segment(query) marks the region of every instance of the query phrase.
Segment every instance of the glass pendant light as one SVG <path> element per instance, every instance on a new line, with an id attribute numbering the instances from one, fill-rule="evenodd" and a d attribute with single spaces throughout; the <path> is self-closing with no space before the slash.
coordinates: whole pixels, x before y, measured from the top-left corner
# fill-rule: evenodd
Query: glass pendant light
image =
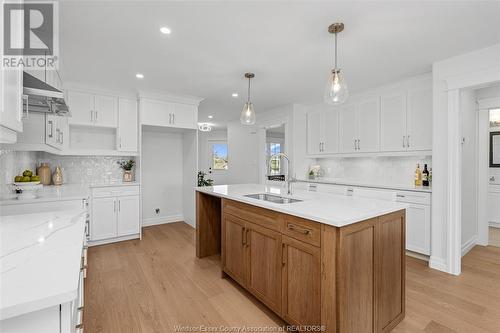
<path id="1" fill-rule="evenodd" d="M 246 125 L 254 125 L 256 121 L 256 117 L 255 112 L 253 106 L 253 104 L 250 99 L 250 83 L 251 79 L 255 76 L 253 73 L 245 73 L 245 78 L 249 79 L 248 80 L 248 97 L 247 101 L 244 106 L 240 117 L 241 124 Z"/>
<path id="2" fill-rule="evenodd" d="M 344 103 L 347 99 L 349 95 L 348 89 L 343 75 L 337 65 L 337 34 L 344 30 L 344 23 L 335 23 L 329 26 L 328 31 L 335 35 L 335 59 L 334 68 L 331 70 L 325 90 L 324 97 L 325 102 L 332 105 L 338 105 Z"/>

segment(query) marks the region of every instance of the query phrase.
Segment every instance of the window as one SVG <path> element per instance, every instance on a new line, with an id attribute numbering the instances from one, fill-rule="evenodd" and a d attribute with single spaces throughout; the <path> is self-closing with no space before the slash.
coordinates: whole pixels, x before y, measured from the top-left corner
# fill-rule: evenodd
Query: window
<path id="1" fill-rule="evenodd" d="M 500 109 L 492 109 L 489 111 L 489 115 L 490 127 L 500 127 Z"/>
<path id="2" fill-rule="evenodd" d="M 212 146 L 212 169 L 215 170 L 227 170 L 228 168 L 228 148 L 227 143 L 214 143 Z"/>
<path id="3" fill-rule="evenodd" d="M 270 162 L 270 167 L 269 165 L 271 175 L 277 175 L 281 174 L 281 159 L 278 157 L 274 157 Z M 268 143 L 269 156 L 282 152 L 281 145 L 282 147 L 281 143 Z"/>

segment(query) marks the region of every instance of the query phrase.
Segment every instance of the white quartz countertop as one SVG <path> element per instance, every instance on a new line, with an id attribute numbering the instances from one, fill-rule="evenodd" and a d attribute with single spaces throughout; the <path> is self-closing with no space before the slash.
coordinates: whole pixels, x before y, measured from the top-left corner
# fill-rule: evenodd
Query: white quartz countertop
<path id="1" fill-rule="evenodd" d="M 301 182 L 336 185 L 349 186 L 375 188 L 392 190 L 411 191 L 419 192 L 432 193 L 432 187 L 416 186 L 408 184 L 382 184 L 362 182 L 343 179 L 331 178 L 317 178 L 313 179 L 299 179 L 296 181 Z"/>
<path id="2" fill-rule="evenodd" d="M 383 200 L 360 198 L 349 196 L 299 190 L 294 191 L 291 197 L 304 201 L 287 204 L 279 204 L 251 198 L 244 196 L 250 194 L 267 193 L 285 196 L 286 191 L 280 186 L 276 186 L 256 184 L 239 184 L 235 185 L 222 185 L 207 187 L 198 187 L 194 190 L 204 193 L 210 194 L 216 196 L 246 203 L 268 209 L 308 219 L 337 227 L 341 227 L 371 218 L 408 208 L 408 205 L 401 203 Z"/>
<path id="3" fill-rule="evenodd" d="M 86 210 L 67 211 L 5 216 L 1 216 L 0 227 L 0 319 L 1 320 L 71 301 L 77 297 L 81 259 L 81 252 L 83 248 Z"/>
<path id="4" fill-rule="evenodd" d="M 141 184 L 137 182 L 124 183 L 126 182 L 121 182 L 119 183 L 91 184 L 81 185 L 83 184 L 66 184 L 58 186 L 44 186 L 36 192 L 36 198 L 32 199 L 17 199 L 14 193 L 8 195 L 0 198 L 0 205 L 10 205 L 31 203 L 46 202 L 85 199 L 89 197 L 91 188 L 124 186 L 138 186 Z"/>

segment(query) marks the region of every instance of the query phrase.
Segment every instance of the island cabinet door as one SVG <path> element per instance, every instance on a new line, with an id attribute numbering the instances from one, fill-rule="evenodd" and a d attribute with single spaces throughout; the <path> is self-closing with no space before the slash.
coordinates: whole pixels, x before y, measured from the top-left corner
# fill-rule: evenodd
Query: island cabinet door
<path id="1" fill-rule="evenodd" d="M 247 289 L 276 313 L 281 314 L 281 233 L 250 223 L 247 223 L 246 235 L 247 259 Z"/>
<path id="2" fill-rule="evenodd" d="M 321 288 L 321 275 L 320 271 L 321 259 L 320 248 L 294 239 L 286 236 L 282 236 L 282 316 L 290 324 L 299 326 L 306 325 L 321 325 L 321 319 L 320 294 Z"/>
<path id="3" fill-rule="evenodd" d="M 225 214 L 223 218 L 222 229 L 222 263 L 224 271 L 241 285 L 246 287 L 246 246 L 245 246 L 247 235 L 245 226 L 246 222 L 245 221 L 233 216 Z"/>

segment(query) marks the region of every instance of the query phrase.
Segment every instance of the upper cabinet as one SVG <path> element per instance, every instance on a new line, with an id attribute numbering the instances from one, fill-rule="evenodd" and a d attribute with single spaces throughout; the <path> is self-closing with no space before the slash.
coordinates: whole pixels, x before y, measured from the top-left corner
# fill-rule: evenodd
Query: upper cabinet
<path id="1" fill-rule="evenodd" d="M 192 129 L 197 129 L 198 102 L 192 104 L 188 103 L 181 103 L 149 98 L 140 97 L 141 123 L 142 125 L 146 125 Z"/>
<path id="2" fill-rule="evenodd" d="M 339 113 L 337 109 L 331 107 L 321 110 L 316 110 L 312 111 L 307 114 L 307 146 L 308 154 L 330 154 L 338 152 L 338 131 Z"/>
<path id="3" fill-rule="evenodd" d="M 138 116 L 137 103 L 135 99 L 119 98 L 118 103 L 118 111 L 119 109 L 118 118 L 117 143 L 117 150 L 122 151 L 132 151 L 134 152 L 138 150 Z"/>
<path id="4" fill-rule="evenodd" d="M 342 154 L 346 155 L 366 153 L 387 155 L 392 153 L 427 152 L 432 151 L 432 87 L 426 87 L 400 90 L 400 91 L 378 95 L 373 94 L 369 97 L 357 99 L 335 108 L 326 108 L 324 104 L 311 107 L 306 116 L 307 120 L 306 128 L 307 132 L 307 154 L 314 156 Z"/>
<path id="5" fill-rule="evenodd" d="M 413 151 L 428 151 L 432 150 L 432 89 L 425 89 L 411 90 L 404 92 L 381 96 L 381 151 L 388 152 Z"/>
<path id="6" fill-rule="evenodd" d="M 93 126 L 115 128 L 118 126 L 118 98 L 114 96 L 99 95 L 83 92 L 70 90 L 67 92 L 68 104 L 70 108 L 71 116 L 69 123 L 70 125 Z"/>
<path id="7" fill-rule="evenodd" d="M 379 140 L 380 104 L 378 98 L 371 98 L 360 102 L 354 103 L 340 107 L 340 153 L 377 152 L 379 149 Z"/>

